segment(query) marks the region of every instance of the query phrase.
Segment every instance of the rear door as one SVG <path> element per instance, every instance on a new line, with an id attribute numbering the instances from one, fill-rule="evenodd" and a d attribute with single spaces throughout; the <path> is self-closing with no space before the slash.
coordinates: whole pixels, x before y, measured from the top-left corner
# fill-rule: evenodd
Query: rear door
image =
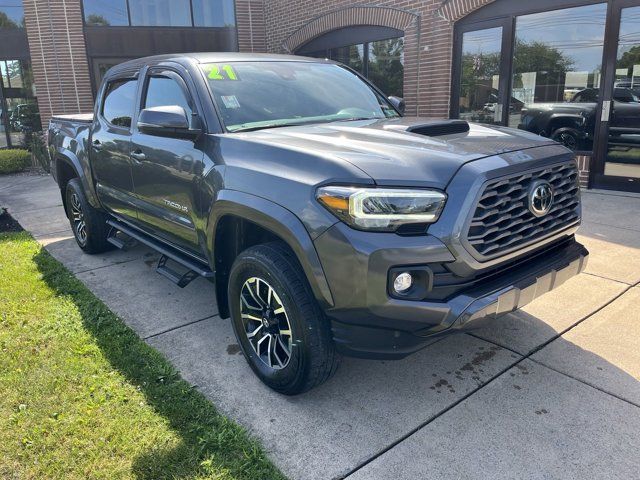
<path id="1" fill-rule="evenodd" d="M 133 179 L 137 199 L 139 223 L 151 233 L 195 254 L 201 254 L 195 227 L 199 181 L 203 168 L 203 152 L 196 147 L 194 139 L 146 134 L 139 131 L 134 127 L 131 150 L 133 165 Z M 200 118 L 191 93 L 184 79 L 178 71 L 166 67 L 149 69 L 145 76 L 139 109 L 166 106 L 178 106 L 184 109 L 189 119 Z"/>
<path id="2" fill-rule="evenodd" d="M 134 114 L 138 83 L 136 79 L 131 78 L 111 79 L 104 85 L 100 96 L 101 100 L 94 124 L 89 146 L 91 158 L 91 164 L 96 183 L 96 190 L 104 207 L 120 216 L 133 220 L 137 218 L 135 204 L 130 155 L 132 118 Z"/>

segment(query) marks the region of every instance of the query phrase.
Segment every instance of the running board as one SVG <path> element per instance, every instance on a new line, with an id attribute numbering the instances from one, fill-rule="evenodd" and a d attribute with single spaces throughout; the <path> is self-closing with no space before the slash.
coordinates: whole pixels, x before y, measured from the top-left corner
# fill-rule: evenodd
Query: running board
<path id="1" fill-rule="evenodd" d="M 108 239 L 108 241 L 117 247 L 126 249 L 131 245 L 131 241 L 126 241 L 116 236 L 117 232 L 121 232 L 134 241 L 139 242 L 157 251 L 161 256 L 156 267 L 156 271 L 180 287 L 183 288 L 196 278 L 200 276 L 210 279 L 214 277 L 214 272 L 208 267 L 197 261 L 149 236 L 137 231 L 123 223 L 110 219 L 106 221 L 111 228 Z M 169 259 L 187 269 L 183 274 L 179 272 L 167 265 Z"/>

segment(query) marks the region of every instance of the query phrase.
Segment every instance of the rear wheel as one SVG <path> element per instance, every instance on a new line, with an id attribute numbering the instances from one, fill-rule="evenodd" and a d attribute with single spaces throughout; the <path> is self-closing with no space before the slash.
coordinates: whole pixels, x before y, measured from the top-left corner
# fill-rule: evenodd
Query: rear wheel
<path id="1" fill-rule="evenodd" d="M 278 242 L 248 248 L 236 258 L 231 270 L 229 284 L 229 297 L 231 316 L 235 335 L 248 363 L 259 378 L 267 385 L 278 392 L 290 395 L 302 393 L 327 380 L 337 370 L 338 356 L 335 351 L 328 324 L 309 287 L 297 260 L 285 245 Z"/>
<path id="2" fill-rule="evenodd" d="M 69 181 L 67 185 L 65 194 L 67 215 L 77 243 L 84 252 L 91 254 L 100 253 L 114 248 L 107 240 L 109 228 L 106 222 L 108 218 L 106 214 L 92 207 L 87 200 L 79 180 L 76 178 Z"/>

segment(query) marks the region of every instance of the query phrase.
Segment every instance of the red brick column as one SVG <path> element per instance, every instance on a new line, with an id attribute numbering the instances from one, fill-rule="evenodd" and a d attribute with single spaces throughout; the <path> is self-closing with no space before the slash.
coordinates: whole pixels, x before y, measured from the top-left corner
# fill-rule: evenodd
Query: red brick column
<path id="1" fill-rule="evenodd" d="M 46 128 L 52 114 L 69 114 L 93 111 L 93 102 L 88 63 L 85 46 L 81 8 L 81 0 L 23 0 L 25 21 L 31 56 L 34 80 L 43 127 Z"/>

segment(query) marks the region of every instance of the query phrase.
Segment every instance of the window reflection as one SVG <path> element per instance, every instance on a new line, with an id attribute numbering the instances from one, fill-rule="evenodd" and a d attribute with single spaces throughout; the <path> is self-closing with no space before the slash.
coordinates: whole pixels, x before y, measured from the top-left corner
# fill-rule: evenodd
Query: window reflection
<path id="1" fill-rule="evenodd" d="M 616 59 L 615 78 L 612 110 L 609 122 L 609 134 L 605 167 L 605 175 L 640 178 L 640 7 L 622 9 L 618 50 Z"/>
<path id="2" fill-rule="evenodd" d="M 20 0 L 0 0 L 0 29 L 5 28 L 9 29 L 24 28 L 24 15 L 22 3 Z"/>
<path id="3" fill-rule="evenodd" d="M 1 140 L 0 147 L 8 146 L 6 136 L 8 132 L 11 146 L 26 146 L 32 133 L 41 130 L 41 122 L 36 100 L 34 96 L 33 82 L 30 64 L 27 60 L 0 60 L 0 67 L 0 125 L 0 134 Z"/>
<path id="4" fill-rule="evenodd" d="M 132 26 L 192 26 L 189 0 L 137 0 L 129 3 Z"/>
<path id="5" fill-rule="evenodd" d="M 128 19 L 127 4 L 126 0 L 84 0 L 84 4 L 85 24 L 93 26 L 119 26 L 128 25 Z"/>
<path id="6" fill-rule="evenodd" d="M 373 42 L 369 43 L 368 68 L 368 77 L 371 81 L 386 94 L 402 97 L 403 88 L 404 62 L 403 37 Z"/>
<path id="7" fill-rule="evenodd" d="M 404 61 L 404 37 L 398 37 L 389 39 L 373 41 L 365 43 L 345 46 L 306 53 L 303 55 L 320 58 L 326 58 L 343 63 L 366 77 L 387 95 L 403 97 Z"/>
<path id="8" fill-rule="evenodd" d="M 195 26 L 215 27 L 224 27 L 235 26 L 235 9 L 233 0 L 192 0 L 193 16 Z"/>
<path id="9" fill-rule="evenodd" d="M 85 21 L 85 25 L 102 27 L 115 26 L 187 26 L 210 27 L 224 27 L 235 26 L 235 4 L 233 0 L 83 0 Z"/>
<path id="10" fill-rule="evenodd" d="M 498 27 L 464 33 L 462 51 L 462 66 L 460 92 L 460 118 L 470 121 L 485 123 L 500 123 L 502 114 L 498 100 L 498 92 L 500 80 L 500 72 L 502 33 L 502 28 Z"/>
<path id="11" fill-rule="evenodd" d="M 550 137 L 575 150 L 592 150 L 597 103 L 594 97 L 600 87 L 607 4 L 598 4 L 517 17 L 516 22 L 516 34 L 514 55 L 512 96 L 519 101 L 520 106 L 512 100 L 508 125 Z"/>
<path id="12" fill-rule="evenodd" d="M 331 49 L 329 53 L 329 58 L 342 63 L 350 67 L 360 73 L 364 74 L 364 44 L 357 45 L 353 45 Z"/>

